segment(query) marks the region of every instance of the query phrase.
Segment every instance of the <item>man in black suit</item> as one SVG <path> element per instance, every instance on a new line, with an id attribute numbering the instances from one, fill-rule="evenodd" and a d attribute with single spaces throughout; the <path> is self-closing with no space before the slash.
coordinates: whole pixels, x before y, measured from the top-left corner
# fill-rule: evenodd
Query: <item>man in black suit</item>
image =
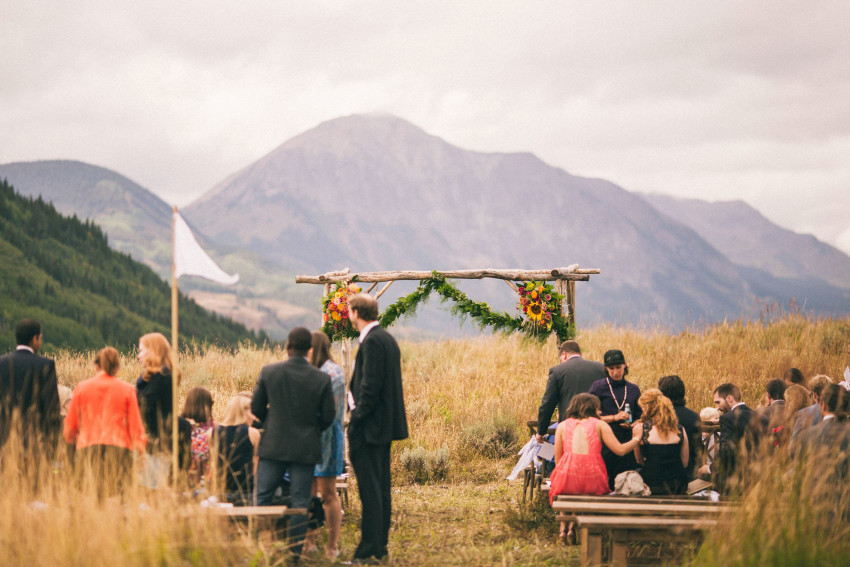
<path id="1" fill-rule="evenodd" d="M 17 324 L 15 331 L 17 348 L 15 352 L 0 357 L 0 448 L 5 445 L 12 431 L 20 436 L 21 445 L 27 454 L 24 463 L 35 467 L 43 457 L 51 457 L 61 430 L 60 407 L 55 364 L 54 360 L 37 355 L 43 340 L 41 324 L 33 319 L 24 319 Z"/>
<path id="2" fill-rule="evenodd" d="M 723 383 L 715 389 L 713 393 L 715 406 L 722 413 L 719 421 L 720 427 L 720 439 L 716 457 L 710 468 L 707 464 L 700 472 L 710 472 L 716 488 L 721 494 L 729 494 L 736 486 L 736 481 L 733 477 L 737 470 L 741 468 L 741 454 L 746 445 L 752 445 L 747 438 L 749 426 L 755 412 L 741 401 L 741 390 L 733 383 Z"/>
<path id="3" fill-rule="evenodd" d="M 391 520 L 391 494 L 390 455 L 391 441 L 408 438 L 408 430 L 403 395 L 399 347 L 393 337 L 377 324 L 378 310 L 377 300 L 366 294 L 358 294 L 348 299 L 350 323 L 360 332 L 360 346 L 357 353 L 350 389 L 349 406 L 351 412 L 348 434 L 350 458 L 357 481 L 362 507 L 361 540 L 354 554 L 354 561 L 359 563 L 382 559 L 387 553 L 388 534 Z"/>
<path id="4" fill-rule="evenodd" d="M 289 333 L 287 344 L 287 361 L 263 366 L 251 402 L 251 413 L 264 423 L 264 429 L 258 449 L 259 462 L 256 476 L 257 505 L 271 505 L 275 491 L 282 485 L 287 469 L 290 476 L 291 507 L 296 508 L 308 508 L 311 498 L 311 488 L 315 464 L 321 462 L 321 432 L 331 425 L 336 415 L 330 376 L 309 364 L 306 357 L 311 346 L 312 336 L 310 330 L 298 326 Z M 290 535 L 293 541 L 292 551 L 295 558 L 299 558 L 307 525 L 307 515 L 291 516 Z"/>
<path id="5" fill-rule="evenodd" d="M 562 421 L 565 417 L 569 403 L 576 394 L 589 392 L 591 385 L 596 381 L 604 378 L 603 365 L 598 362 L 582 359 L 580 345 L 575 340 L 567 340 L 559 346 L 559 356 L 560 364 L 549 369 L 549 376 L 538 414 L 537 439 L 541 443 L 549 425 L 554 409 L 558 407 L 558 420 Z"/>

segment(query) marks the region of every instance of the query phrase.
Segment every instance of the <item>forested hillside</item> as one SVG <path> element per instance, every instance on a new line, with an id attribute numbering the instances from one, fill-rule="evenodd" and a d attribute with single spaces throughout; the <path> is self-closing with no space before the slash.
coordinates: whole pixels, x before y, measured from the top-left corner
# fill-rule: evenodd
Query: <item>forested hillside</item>
<path id="1" fill-rule="evenodd" d="M 160 331 L 170 337 L 170 287 L 149 268 L 133 260 L 130 256 L 110 249 L 103 231 L 90 221 L 82 222 L 75 217 L 64 217 L 40 198 L 26 198 L 16 194 L 13 187 L 4 180 L 0 180 L 0 255 L 3 259 L 0 274 L 0 351 L 14 346 L 14 325 L 20 318 L 33 317 L 43 322 L 46 348 L 63 346 L 75 349 L 91 349 L 110 344 L 122 349 L 131 348 L 145 332 Z M 267 340 L 266 334 L 250 332 L 242 325 L 207 312 L 182 293 L 179 300 L 181 342 L 210 342 L 225 346 L 244 342 L 259 343 Z"/>

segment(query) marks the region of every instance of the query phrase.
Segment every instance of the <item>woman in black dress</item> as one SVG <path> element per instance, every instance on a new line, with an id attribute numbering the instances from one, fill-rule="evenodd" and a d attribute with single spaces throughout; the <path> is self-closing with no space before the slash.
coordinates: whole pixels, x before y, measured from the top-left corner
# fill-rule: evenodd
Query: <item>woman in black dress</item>
<path id="1" fill-rule="evenodd" d="M 642 465 L 640 473 L 653 495 L 685 494 L 688 483 L 686 472 L 689 456 L 688 438 L 678 421 L 671 401 L 658 389 L 649 389 L 640 396 L 638 403 L 642 411 L 642 419 L 634 425 L 635 435 L 640 434 L 641 442 L 635 450 L 635 456 L 638 463 Z"/>

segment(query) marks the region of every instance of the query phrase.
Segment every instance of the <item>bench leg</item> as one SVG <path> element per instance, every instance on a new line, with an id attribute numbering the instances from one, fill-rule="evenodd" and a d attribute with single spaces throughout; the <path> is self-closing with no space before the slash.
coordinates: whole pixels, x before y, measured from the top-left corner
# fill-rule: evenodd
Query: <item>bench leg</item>
<path id="1" fill-rule="evenodd" d="M 586 527 L 580 528 L 581 550 L 581 561 L 583 566 L 588 567 L 597 567 L 603 565 L 602 554 L 602 533 L 597 531 L 592 532 Z"/>

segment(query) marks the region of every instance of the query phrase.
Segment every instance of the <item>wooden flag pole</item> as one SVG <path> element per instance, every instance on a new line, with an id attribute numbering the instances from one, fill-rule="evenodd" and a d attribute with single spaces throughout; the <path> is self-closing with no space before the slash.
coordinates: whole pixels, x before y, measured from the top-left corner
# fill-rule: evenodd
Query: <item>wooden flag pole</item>
<path id="1" fill-rule="evenodd" d="M 175 488 L 177 487 L 179 466 L 178 445 L 179 430 L 177 414 L 178 408 L 178 378 L 179 374 L 178 365 L 178 292 L 175 257 L 176 245 L 176 221 L 177 207 L 176 204 L 173 208 L 172 223 L 172 271 L 171 294 L 172 360 L 172 454 L 172 478 Z"/>

